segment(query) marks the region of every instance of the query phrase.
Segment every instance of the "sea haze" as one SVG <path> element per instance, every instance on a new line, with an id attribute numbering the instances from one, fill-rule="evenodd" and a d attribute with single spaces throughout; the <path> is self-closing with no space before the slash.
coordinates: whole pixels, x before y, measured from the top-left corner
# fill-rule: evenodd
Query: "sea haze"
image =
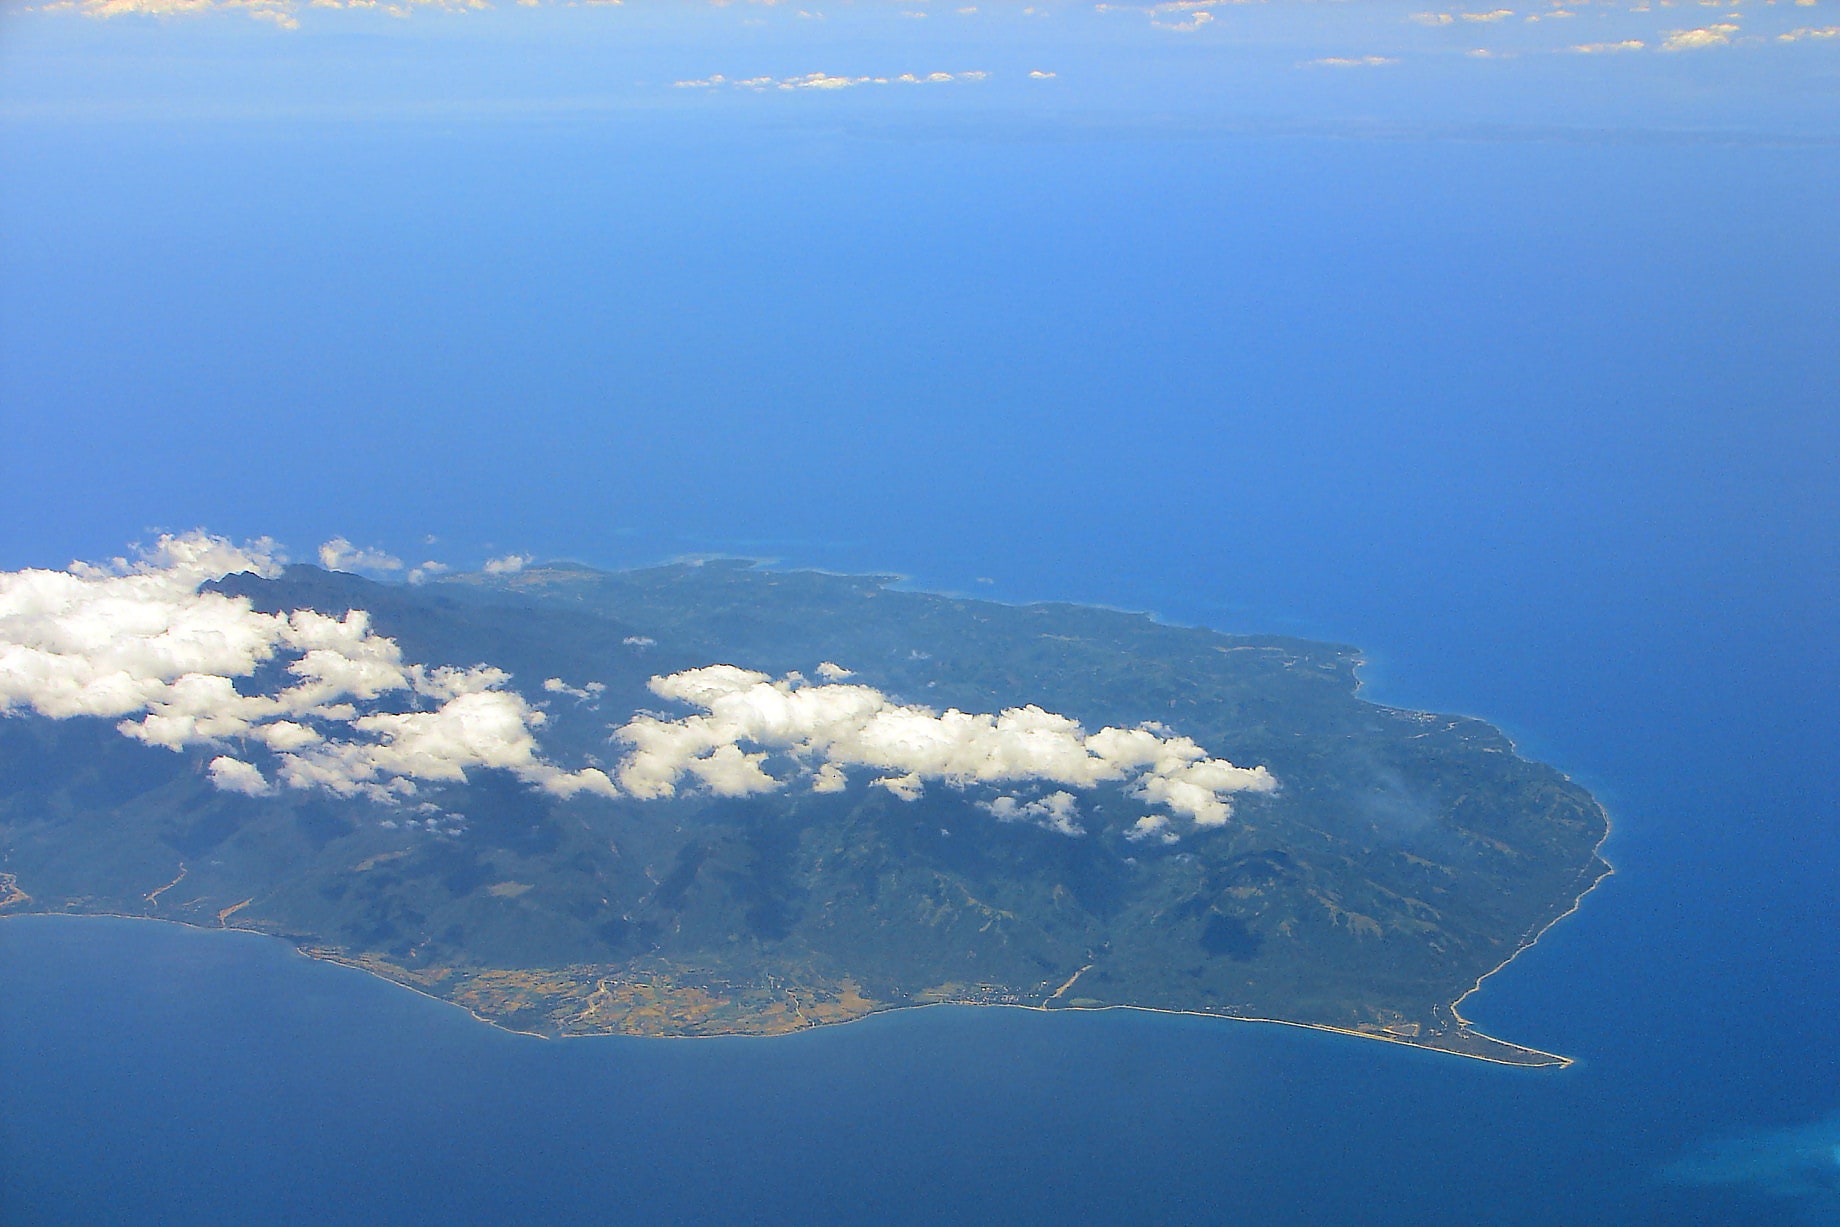
<path id="1" fill-rule="evenodd" d="M 1292 30 L 1255 109 L 1194 43 L 1132 41 L 1107 84 L 1047 107 L 997 70 L 1117 64 L 1091 29 L 1057 42 L 926 42 L 903 60 L 893 34 L 839 36 L 810 56 L 789 35 L 674 29 L 669 75 L 827 69 L 986 68 L 1009 93 L 911 106 L 833 96 L 640 91 L 629 47 L 618 108 L 437 110 L 486 61 L 511 98 L 546 95 L 443 16 L 425 41 L 348 23 L 318 35 L 303 7 L 299 43 L 260 42 L 221 13 L 187 24 L 0 15 L 0 355 L 2 568 L 106 557 L 156 527 L 274 536 L 304 558 L 329 538 L 463 567 L 514 551 L 617 567 L 706 552 L 905 575 L 923 589 L 1108 603 L 1232 631 L 1291 633 L 1361 645 L 1370 699 L 1484 717 L 1591 789 L 1612 813 L 1614 878 L 1464 1006 L 1482 1029 L 1579 1060 L 1565 1072 L 1512 1070 L 1293 1029 L 1144 1015 L 931 1008 L 768 1041 L 532 1040 L 268 940 L 126 921 L 20 918 L 0 922 L 0 1218 L 8 1222 L 881 1221 L 1626 1224 L 1839 1222 L 1840 1010 L 1837 915 L 1840 544 L 1840 239 L 1831 57 L 1740 45 L 1638 60 L 1524 56 L 1527 75 L 1473 79 L 1461 46 L 1412 77 L 1415 44 L 1381 47 L 1395 76 L 1312 83 L 1298 61 L 1366 52 Z M 375 96 L 394 61 L 418 107 Z"/>

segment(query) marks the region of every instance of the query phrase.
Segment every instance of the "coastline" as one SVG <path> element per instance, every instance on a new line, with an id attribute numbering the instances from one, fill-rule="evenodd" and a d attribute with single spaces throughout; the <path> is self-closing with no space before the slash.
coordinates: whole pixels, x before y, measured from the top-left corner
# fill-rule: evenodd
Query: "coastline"
<path id="1" fill-rule="evenodd" d="M 1612 833 L 1612 822 L 1607 810 L 1593 798 L 1593 802 L 1604 819 L 1604 833 L 1592 851 L 1592 861 L 1604 865 L 1604 870 L 1574 900 L 1570 907 L 1528 935 L 1512 954 L 1500 964 L 1479 976 L 1475 983 L 1447 1007 L 1460 1026 L 1467 1027 L 1472 1025 L 1460 1012 L 1461 1004 L 1480 989 L 1486 980 L 1506 968 L 1561 922 L 1580 910 L 1585 899 L 1616 873 L 1615 866 L 1601 854 Z M 1567 1065 L 1573 1063 L 1571 1058 L 1563 1058 Z"/>
<path id="2" fill-rule="evenodd" d="M 1459 1027 L 1477 1035 L 1483 1035 L 1461 1012 L 1462 1003 L 1479 991 L 1488 979 L 1505 969 L 1560 923 L 1580 910 L 1586 898 L 1616 874 L 1616 867 L 1602 853 L 1613 832 L 1614 824 L 1608 809 L 1592 794 L 1591 801 L 1603 822 L 1603 834 L 1592 849 L 1589 863 L 1599 863 L 1605 868 L 1573 900 L 1570 906 L 1539 927 L 1529 931 L 1511 954 L 1499 964 L 1481 974 L 1474 984 L 1446 1007 Z M 1465 713 L 1433 712 L 1395 706 L 1359 697 L 1367 684 L 1360 671 L 1369 662 L 1361 649 L 1355 649 L 1350 664 L 1356 698 L 1383 710 L 1417 716 L 1476 720 L 1495 730 L 1507 743 L 1509 753 L 1527 762 L 1513 737 L 1490 720 Z M 1561 1069 L 1575 1063 L 1573 1058 L 1560 1056 Z M 1573 777 L 1560 769 L 1561 776 L 1569 782 Z"/>
<path id="3" fill-rule="evenodd" d="M 477 967 L 461 964 L 406 967 L 382 952 L 341 950 L 262 920 L 237 916 L 255 900 L 246 897 L 197 918 L 132 911 L 9 910 L 32 902 L 7 874 L 0 873 L 0 918 L 13 914 L 88 915 L 161 920 L 196 929 L 234 929 L 280 938 L 311 959 L 349 966 L 461 1009 L 499 1030 L 547 1039 L 602 1034 L 679 1038 L 785 1034 L 931 1004 L 1006 1006 L 1044 1011 L 1121 1009 L 1283 1025 L 1379 1040 L 1492 1063 L 1525 1067 L 1569 1067 L 1574 1059 L 1499 1039 L 1476 1028 L 1461 1008 L 1484 984 L 1575 911 L 1616 869 L 1601 855 L 1613 829 L 1603 805 L 1587 795 L 1602 831 L 1569 883 L 1544 900 L 1550 912 L 1521 933 L 1509 953 L 1448 1002 L 1399 1007 L 1369 1000 L 1336 1001 L 1320 1011 L 1348 1020 L 1349 1025 L 1215 1009 L 1105 1002 L 1066 996 L 1091 966 L 1081 967 L 1045 997 L 994 983 L 950 983 L 933 990 L 888 989 L 895 1000 L 877 1001 L 856 995 L 852 981 L 840 999 L 828 973 L 808 979 L 795 969 L 796 994 L 767 971 L 764 994 L 759 968 L 742 968 L 732 976 L 717 966 L 679 965 L 662 960 L 542 967 Z M 1528 764 L 1511 737 L 1483 718 L 1398 708 L 1364 699 L 1366 655 L 1357 647 L 1326 641 L 1298 641 L 1323 653 L 1320 664 L 1359 706 L 1385 713 L 1477 723 L 1501 739 L 1510 757 Z M 454 575 L 440 581 L 511 588 L 547 586 L 575 571 L 544 564 L 512 576 Z M 1034 600 L 1018 607 L 1097 608 L 1158 624 L 1155 612 Z M 160 909 L 162 897 L 189 876 L 182 860 L 174 878 L 140 896 L 148 909 Z M 1215 651 L 1291 651 L 1268 642 L 1215 643 Z M 1246 636 L 1203 626 L 1193 628 L 1227 640 L 1289 640 L 1290 636 Z M 985 597 L 915 590 L 917 594 L 982 604 L 1011 604 Z M 875 573 L 856 577 L 888 589 L 909 581 L 902 575 Z M 721 560 L 755 569 L 773 561 L 740 557 Z M 1506 934 L 1489 943 L 1495 951 L 1507 947 Z M 131 897 L 121 897 L 113 905 L 139 908 Z M 1461 985 L 1438 977 L 1446 992 Z M 1571 776 L 1536 763 L 1569 783 Z"/>
<path id="4" fill-rule="evenodd" d="M 262 929 L 231 924 L 204 925 L 177 918 L 118 912 L 22 912 L 0 912 L 0 921 L 26 917 L 128 920 L 170 925 L 200 933 L 237 932 L 280 942 L 310 961 L 345 967 L 435 1002 L 461 1010 L 476 1021 L 504 1033 L 545 1041 L 617 1038 L 652 1040 L 766 1040 L 859 1022 L 879 1015 L 937 1007 L 1012 1009 L 1043 1013 L 1099 1013 L 1119 1011 L 1282 1026 L 1387 1043 L 1494 1065 L 1525 1069 L 1564 1069 L 1575 1063 L 1574 1058 L 1506 1041 L 1477 1030 L 1457 1013 L 1456 1006 L 1492 975 L 1537 941 L 1539 934 L 1518 948 L 1513 956 L 1479 978 L 1477 984 L 1447 1007 L 1462 1036 L 1500 1046 L 1531 1059 L 1517 1060 L 1426 1042 L 1415 1037 L 1300 1020 L 1128 1004 L 1078 1006 L 966 1000 L 919 1001 L 887 1004 L 850 1017 L 816 1022 L 778 1032 L 734 1032 L 698 1035 L 608 1031 L 547 1033 L 512 1026 L 417 984 L 385 974 L 351 956 L 322 948 L 308 948 Z M 1577 911 L 1578 902 L 1552 924 Z"/>

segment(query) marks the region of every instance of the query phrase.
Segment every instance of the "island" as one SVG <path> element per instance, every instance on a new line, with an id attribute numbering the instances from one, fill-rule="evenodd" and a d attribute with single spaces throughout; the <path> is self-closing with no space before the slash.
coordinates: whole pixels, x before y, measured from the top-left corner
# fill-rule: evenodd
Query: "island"
<path id="1" fill-rule="evenodd" d="M 1566 1058 L 1482 1035 L 1459 1012 L 1463 999 L 1563 917 L 1605 876 L 1606 814 L 1587 791 L 1477 719 L 1387 707 L 1361 699 L 1353 647 L 1165 624 L 1141 614 L 1070 604 L 1017 605 L 909 590 L 890 575 L 837 575 L 717 559 L 614 573 L 562 562 L 388 584 L 312 567 L 232 562 L 186 574 L 118 568 L 114 582 L 159 587 L 166 620 L 218 655 L 249 625 L 266 635 L 237 666 L 175 665 L 124 700 L 107 636 L 70 647 L 71 612 L 7 658 L 16 672 L 0 724 L 0 913 L 116 914 L 258 931 L 460 1006 L 493 1025 L 538 1035 L 776 1035 L 906 1007 L 950 1003 L 1065 1010 L 1132 1008 L 1294 1024 L 1515 1065 L 1566 1065 Z M 94 576 L 33 573 L 43 591 L 80 602 Z"/>

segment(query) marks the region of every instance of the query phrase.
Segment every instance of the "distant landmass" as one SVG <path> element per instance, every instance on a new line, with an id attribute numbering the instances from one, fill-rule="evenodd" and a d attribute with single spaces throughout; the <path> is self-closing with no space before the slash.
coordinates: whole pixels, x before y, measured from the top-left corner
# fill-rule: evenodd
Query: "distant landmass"
<path id="1" fill-rule="evenodd" d="M 0 699 L 0 913 L 120 914 L 261 931 L 465 1007 L 489 1023 L 546 1036 L 776 1034 L 931 1002 L 1062 1008 L 1134 1007 L 1310 1025 L 1517 1065 L 1564 1064 L 1564 1058 L 1482 1036 L 1457 1011 L 1463 997 L 1571 909 L 1604 875 L 1605 813 L 1586 791 L 1479 720 L 1388 708 L 1357 697 L 1357 651 L 1345 646 L 1164 625 L 1142 615 L 1068 604 L 1013 605 L 903 590 L 889 577 L 772 570 L 729 560 L 609 573 L 571 564 L 521 565 L 409 585 L 197 551 L 185 558 L 76 573 L 13 572 Z M 130 636 L 123 608 L 160 610 Z"/>

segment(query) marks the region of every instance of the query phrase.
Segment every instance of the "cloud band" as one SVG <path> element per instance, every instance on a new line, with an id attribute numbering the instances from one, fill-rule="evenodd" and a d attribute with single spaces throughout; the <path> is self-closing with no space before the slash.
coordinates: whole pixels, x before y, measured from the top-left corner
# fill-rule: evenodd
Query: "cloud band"
<path id="1" fill-rule="evenodd" d="M 269 541 L 244 546 L 194 533 L 165 537 L 137 560 L 0 574 L 0 714 L 112 718 L 123 735 L 166 749 L 214 748 L 208 776 L 223 791 L 262 796 L 278 788 L 319 789 L 388 803 L 413 796 L 421 784 L 460 784 L 474 768 L 501 769 L 560 798 L 584 793 L 652 800 L 689 790 L 739 798 L 800 786 L 821 793 L 845 790 L 853 770 L 902 799 L 917 799 L 931 786 L 984 790 L 980 806 L 1002 821 L 1031 823 L 1070 836 L 1084 833 L 1073 792 L 1116 784 L 1159 812 L 1145 829 L 1165 833 L 1171 814 L 1208 828 L 1228 823 L 1236 794 L 1273 792 L 1278 782 L 1264 767 L 1241 768 L 1158 725 L 1087 731 L 1073 719 L 1029 704 L 986 715 L 899 703 L 828 660 L 817 667 L 817 683 L 717 664 L 651 679 L 655 695 L 694 709 L 689 715 L 638 713 L 611 733 L 625 754 L 612 775 L 594 766 L 571 771 L 545 760 L 536 737 L 548 716 L 511 688 L 509 674 L 485 664 L 461 668 L 407 663 L 397 642 L 374 632 L 365 611 L 262 613 L 248 599 L 206 589 L 208 582 L 235 572 L 279 575 L 282 559 Z M 592 705 L 605 688 L 548 678 L 541 692 Z M 250 759 L 266 751 L 268 772 Z"/>

